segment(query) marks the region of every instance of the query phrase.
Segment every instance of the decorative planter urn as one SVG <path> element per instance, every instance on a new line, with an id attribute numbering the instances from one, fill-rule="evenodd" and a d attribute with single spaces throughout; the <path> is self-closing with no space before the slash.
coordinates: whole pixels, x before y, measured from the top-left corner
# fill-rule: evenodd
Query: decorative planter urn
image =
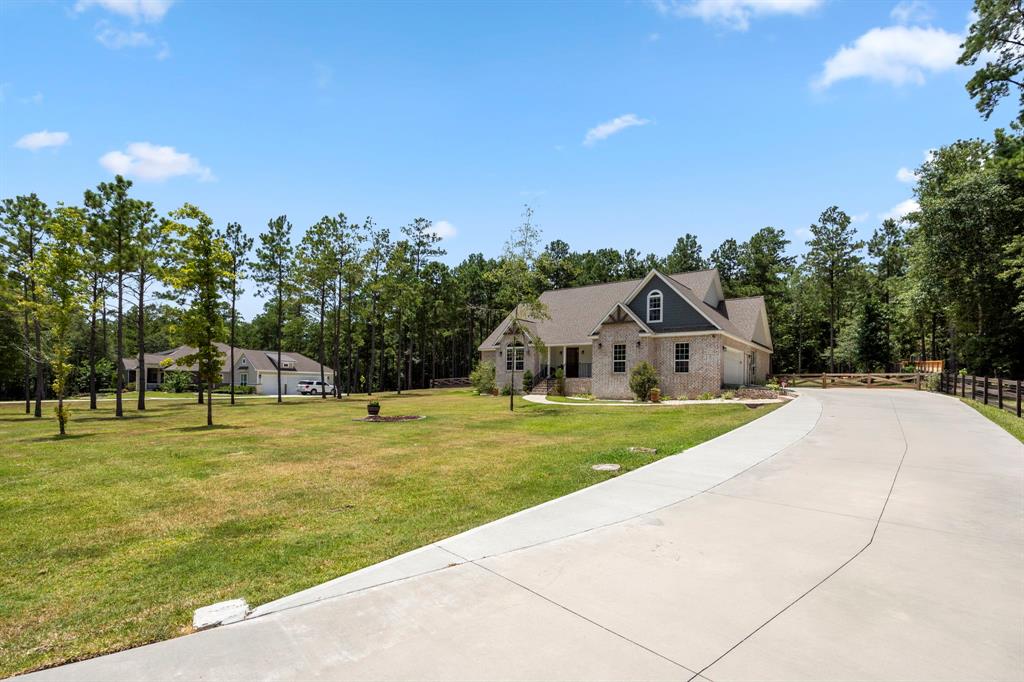
<path id="1" fill-rule="evenodd" d="M 380 411 L 380 404 L 367 404 L 367 411 L 370 416 L 377 416 Z"/>
<path id="2" fill-rule="evenodd" d="M 650 389 L 649 396 L 650 401 L 655 403 L 660 402 L 661 392 L 658 388 Z"/>

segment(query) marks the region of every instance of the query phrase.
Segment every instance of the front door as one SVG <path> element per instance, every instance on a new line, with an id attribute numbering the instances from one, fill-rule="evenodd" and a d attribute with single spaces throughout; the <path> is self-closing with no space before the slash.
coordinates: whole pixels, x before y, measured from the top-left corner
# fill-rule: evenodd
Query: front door
<path id="1" fill-rule="evenodd" d="M 566 348 L 565 376 L 568 378 L 577 378 L 579 373 L 579 348 Z"/>

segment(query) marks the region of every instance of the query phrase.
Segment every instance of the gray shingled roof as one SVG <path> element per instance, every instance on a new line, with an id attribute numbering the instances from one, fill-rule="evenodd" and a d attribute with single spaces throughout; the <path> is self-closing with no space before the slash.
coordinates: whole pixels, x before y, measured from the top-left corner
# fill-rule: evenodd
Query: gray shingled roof
<path id="1" fill-rule="evenodd" d="M 623 302 L 643 279 L 636 279 L 609 283 L 544 291 L 539 300 L 547 307 L 549 319 L 533 321 L 545 345 L 580 344 L 589 343 L 591 332 L 616 303 Z M 717 271 L 713 269 L 665 275 L 669 283 L 677 293 L 724 331 L 751 341 L 755 323 L 739 325 L 730 319 L 732 309 L 745 320 L 753 315 L 750 310 L 757 307 L 758 303 L 743 303 L 731 308 L 728 300 L 720 309 L 709 306 L 703 300 L 718 277 Z M 511 316 L 511 314 L 479 345 L 479 350 L 490 350 L 494 348 Z M 731 299 L 738 301 L 757 301 L 763 306 L 763 298 L 757 297 L 750 299 Z"/>
<path id="2" fill-rule="evenodd" d="M 267 351 L 241 348 L 235 347 L 235 361 L 244 353 L 251 367 L 258 370 L 267 371 L 277 371 L 271 356 L 276 357 L 276 351 Z M 301 354 L 290 351 L 282 351 L 282 360 L 289 358 L 295 361 L 295 370 L 282 370 L 282 372 L 320 372 L 320 364 L 316 361 Z M 194 353 L 196 348 L 184 345 L 160 353 L 148 354 L 144 355 L 146 364 L 157 364 L 168 358 L 174 359 Z M 215 344 L 224 354 L 222 372 L 230 372 L 230 346 L 222 343 Z M 123 363 L 126 370 L 137 368 L 137 357 L 125 358 Z M 196 366 L 182 367 L 175 364 L 170 369 L 196 371 Z"/>

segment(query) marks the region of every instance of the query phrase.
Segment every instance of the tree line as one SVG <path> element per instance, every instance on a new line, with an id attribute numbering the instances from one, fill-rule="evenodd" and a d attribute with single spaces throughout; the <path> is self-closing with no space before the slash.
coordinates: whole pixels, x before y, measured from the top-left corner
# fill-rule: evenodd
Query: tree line
<path id="1" fill-rule="evenodd" d="M 696 234 L 683 234 L 664 255 L 609 248 L 581 251 L 558 239 L 543 247 L 529 207 L 500 255 L 471 254 L 453 267 L 439 260 L 446 254 L 430 220 L 418 217 L 394 232 L 373 222 L 329 214 L 298 233 L 285 215 L 272 218 L 255 240 L 234 221 L 217 230 L 207 215 L 190 203 L 161 217 L 150 202 L 131 196 L 132 182 L 120 176 L 84 192 L 81 205 L 49 207 L 34 194 L 3 199 L 0 214 L 0 397 L 24 399 L 26 412 L 42 417 L 42 399 L 56 396 L 61 432 L 68 419 L 63 397 L 84 393 L 95 410 L 98 395 L 114 394 L 116 416 L 124 416 L 122 359 L 150 353 L 185 344 L 198 349 L 185 361 L 198 367 L 198 398 L 207 393 L 208 422 L 212 423 L 211 391 L 220 381 L 221 358 L 213 343 L 223 341 L 234 347 L 301 352 L 336 370 L 336 394 L 425 388 L 433 377 L 467 376 L 477 361 L 479 344 L 506 315 L 545 290 L 640 278 L 653 267 L 667 273 L 717 268 L 727 296 L 764 295 L 775 347 L 773 372 L 894 371 L 924 359 L 944 359 L 953 370 L 1020 378 L 1024 370 L 1024 98 L 1016 120 L 989 139 L 958 140 L 938 149 L 917 169 L 914 194 L 920 208 L 903 217 L 884 220 L 862 233 L 840 207 L 826 207 L 809 227 L 803 255 L 792 255 L 785 229 L 764 226 L 744 242 L 729 238 L 706 253 Z M 1000 1 L 978 3 L 978 17 L 968 33 L 962 64 L 988 59 L 967 86 L 986 119 L 1002 97 L 1021 90 L 1016 80 L 1024 61 L 1009 49 L 1024 24 L 1017 4 Z M 250 321 L 239 317 L 236 301 L 250 281 L 265 304 Z M 146 378 L 140 371 L 135 387 L 136 410 L 146 408 Z"/>

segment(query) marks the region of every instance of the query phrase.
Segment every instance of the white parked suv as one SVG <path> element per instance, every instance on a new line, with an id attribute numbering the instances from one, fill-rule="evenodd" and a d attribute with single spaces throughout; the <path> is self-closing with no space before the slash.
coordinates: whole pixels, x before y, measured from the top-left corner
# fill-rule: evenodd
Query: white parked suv
<path id="1" fill-rule="evenodd" d="M 333 385 L 325 382 L 308 380 L 300 380 L 297 387 L 298 393 L 305 395 L 318 395 L 322 393 L 328 394 L 333 393 L 334 389 Z"/>

